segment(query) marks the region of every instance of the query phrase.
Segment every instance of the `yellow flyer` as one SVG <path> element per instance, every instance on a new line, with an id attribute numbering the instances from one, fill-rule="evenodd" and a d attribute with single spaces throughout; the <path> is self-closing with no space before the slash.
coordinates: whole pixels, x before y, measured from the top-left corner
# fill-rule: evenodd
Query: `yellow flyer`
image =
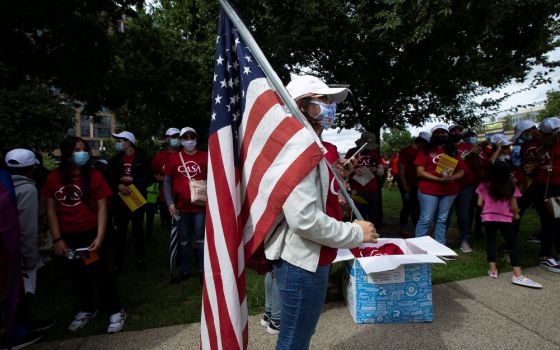
<path id="1" fill-rule="evenodd" d="M 147 203 L 147 202 L 143 195 L 142 195 L 134 184 L 132 184 L 127 187 L 130 191 L 130 195 L 125 195 L 120 192 L 118 193 L 119 195 L 132 212 L 133 212 Z"/>
<path id="2" fill-rule="evenodd" d="M 437 164 L 436 170 L 436 174 L 437 173 L 441 175 L 448 176 L 452 175 L 458 163 L 458 160 L 446 154 L 441 154 L 441 155 Z"/>

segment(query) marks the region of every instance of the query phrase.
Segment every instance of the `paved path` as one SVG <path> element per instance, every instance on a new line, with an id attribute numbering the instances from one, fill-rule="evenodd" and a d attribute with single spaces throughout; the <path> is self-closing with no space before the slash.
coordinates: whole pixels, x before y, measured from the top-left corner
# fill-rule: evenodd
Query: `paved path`
<path id="1" fill-rule="evenodd" d="M 343 303 L 326 304 L 311 345 L 312 349 L 506 349 L 560 349 L 560 276 L 536 267 L 524 271 L 528 276 L 544 285 L 544 290 L 535 290 L 511 285 L 511 272 L 502 274 L 495 280 L 485 277 L 438 285 L 433 287 L 434 313 L 434 323 L 420 324 L 356 325 Z M 100 335 L 35 345 L 32 349 L 199 349 L 199 323 L 139 331 L 124 332 L 112 335 Z M 250 349 L 274 349 L 276 337 L 269 335 L 259 324 L 259 315 L 249 318 Z"/>

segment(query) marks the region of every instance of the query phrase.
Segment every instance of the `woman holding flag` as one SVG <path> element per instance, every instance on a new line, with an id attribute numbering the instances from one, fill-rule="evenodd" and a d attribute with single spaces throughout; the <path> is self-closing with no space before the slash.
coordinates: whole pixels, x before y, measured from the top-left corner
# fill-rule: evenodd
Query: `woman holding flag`
<path id="1" fill-rule="evenodd" d="M 341 222 L 336 212 L 341 210 L 336 191 L 332 191 L 335 181 L 334 176 L 323 162 L 305 177 L 293 190 L 283 205 L 284 220 L 279 224 L 277 229 L 268 237 L 265 251 L 267 258 L 274 261 L 275 281 L 280 292 L 281 304 L 281 318 L 277 349 L 307 349 L 319 318 L 326 294 L 330 266 L 336 256 L 337 248 L 354 248 L 365 242 L 376 243 L 378 236 L 372 223 L 367 221 Z M 321 80 L 312 76 L 299 76 L 287 85 L 287 89 L 302 113 L 318 135 L 333 124 L 337 103 L 344 101 L 348 93 L 347 88 L 330 88 Z M 329 159 L 329 155 L 333 150 L 325 143 L 328 158 L 344 176 L 348 171 L 343 168 L 341 160 Z"/>

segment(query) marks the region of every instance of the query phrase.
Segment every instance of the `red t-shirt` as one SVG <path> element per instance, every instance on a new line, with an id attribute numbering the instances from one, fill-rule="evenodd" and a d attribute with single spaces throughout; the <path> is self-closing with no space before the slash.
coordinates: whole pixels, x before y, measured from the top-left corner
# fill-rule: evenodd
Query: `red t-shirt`
<path id="1" fill-rule="evenodd" d="M 134 152 L 130 155 L 123 155 L 122 159 L 124 168 L 125 176 L 130 176 L 132 164 L 136 155 L 136 152 Z"/>
<path id="2" fill-rule="evenodd" d="M 188 154 L 183 150 L 170 156 L 165 171 L 165 176 L 170 176 L 173 178 L 172 183 L 172 191 L 176 208 L 182 212 L 205 212 L 205 206 L 195 205 L 191 203 L 188 172 L 192 180 L 207 180 L 208 153 L 204 151 L 198 151 L 193 155 Z M 183 165 L 180 155 L 181 153 L 185 164 Z"/>
<path id="3" fill-rule="evenodd" d="M 390 171 L 392 176 L 398 176 L 399 172 L 398 164 L 399 160 L 399 156 L 398 153 L 394 153 L 396 154 L 393 154 L 390 160 Z"/>
<path id="4" fill-rule="evenodd" d="M 329 170 L 329 190 L 327 195 L 326 210 L 327 215 L 338 220 L 342 220 L 343 214 L 341 206 L 338 200 L 338 196 L 340 191 L 340 188 L 333 173 Z M 337 254 L 337 248 L 334 248 L 325 246 L 321 246 L 319 261 L 320 266 L 332 264 Z M 323 145 L 328 150 L 325 156 L 330 165 L 340 158 L 336 147 L 332 144 L 323 141 Z"/>
<path id="5" fill-rule="evenodd" d="M 537 173 L 535 181 L 539 183 L 545 184 L 548 180 L 550 173 L 550 184 L 556 185 L 560 184 L 560 143 L 556 143 L 553 147 L 540 147 L 537 154 L 538 160 L 538 166 Z M 552 172 L 549 171 L 550 168 Z"/>
<path id="6" fill-rule="evenodd" d="M 419 178 L 418 187 L 421 192 L 425 194 L 438 196 L 441 195 L 453 195 L 459 193 L 460 185 L 458 181 L 448 182 L 447 183 L 437 182 L 423 178 Z M 442 176 L 436 172 L 436 169 L 439 159 L 444 152 L 443 149 L 435 150 L 437 149 L 431 149 L 427 156 L 423 151 L 419 152 L 415 160 L 416 166 L 421 166 L 425 168 L 423 169 L 432 175 L 440 177 Z M 460 157 L 456 155 L 455 159 L 459 161 L 454 171 L 454 173 L 460 170 L 464 170 L 464 163 Z"/>
<path id="7" fill-rule="evenodd" d="M 153 158 L 152 163 L 152 171 L 154 175 L 158 175 L 163 176 L 165 175 L 165 169 L 166 165 L 171 157 L 177 153 L 167 150 L 165 150 L 160 152 Z M 160 202 L 164 202 L 163 187 L 161 184 L 159 188 L 159 192 L 158 201 Z"/>
<path id="8" fill-rule="evenodd" d="M 46 197 L 55 199 L 57 216 L 61 233 L 69 233 L 82 232 L 97 227 L 97 201 L 111 196 L 111 191 L 102 174 L 96 170 L 91 169 L 90 193 L 89 204 L 85 204 L 82 200 L 83 194 L 81 177 L 72 177 L 72 185 L 64 186 L 62 182 L 62 177 L 59 170 L 52 172 L 48 177 L 43 192 Z"/>
<path id="9" fill-rule="evenodd" d="M 542 140 L 532 140 L 521 144 L 521 150 L 522 164 L 525 174 L 533 178 L 537 176 L 539 164 L 539 155 L 542 144 Z"/>
<path id="10" fill-rule="evenodd" d="M 356 168 L 362 167 L 375 168 L 379 165 L 385 165 L 385 160 L 381 156 L 378 149 L 370 150 L 365 149 L 360 152 L 360 156 Z M 364 186 L 351 178 L 349 182 L 352 189 L 363 192 L 378 192 L 378 187 L 377 180 L 375 177 Z M 357 148 L 351 148 L 344 157 L 348 159 L 356 152 Z"/>
<path id="11" fill-rule="evenodd" d="M 474 184 L 476 179 L 477 175 L 474 169 L 475 155 L 471 155 L 464 160 L 464 170 L 465 174 L 459 181 L 460 187 L 466 187 Z M 460 158 L 464 153 L 469 152 L 474 146 L 474 145 L 462 142 L 457 145 L 458 154 Z"/>
<path id="12" fill-rule="evenodd" d="M 417 173 L 416 169 L 415 160 L 417 155 L 420 150 L 416 148 L 412 145 L 409 145 L 401 150 L 399 154 L 398 162 L 404 166 L 405 174 L 408 186 L 412 188 L 417 186 Z"/>

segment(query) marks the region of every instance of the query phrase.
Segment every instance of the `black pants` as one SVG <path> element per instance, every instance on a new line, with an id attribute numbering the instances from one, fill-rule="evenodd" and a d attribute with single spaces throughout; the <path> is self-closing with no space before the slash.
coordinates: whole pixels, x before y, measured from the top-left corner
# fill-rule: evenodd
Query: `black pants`
<path id="1" fill-rule="evenodd" d="M 153 236 L 153 232 L 154 218 L 158 208 L 158 204 L 156 203 L 146 203 L 145 205 L 146 221 L 146 236 L 147 238 L 151 238 Z"/>
<path id="2" fill-rule="evenodd" d="M 165 201 L 161 202 L 158 202 L 160 218 L 161 225 L 169 232 L 171 229 L 171 218 L 167 205 Z"/>
<path id="3" fill-rule="evenodd" d="M 397 184 L 400 192 L 402 203 L 402 208 L 400 212 L 400 226 L 402 230 L 405 226 L 406 227 L 409 215 L 411 217 L 413 225 L 416 226 L 418 222 L 419 218 L 420 211 L 418 197 L 418 189 L 415 187 L 411 187 L 409 193 L 405 192 L 400 180 L 397 180 Z"/>
<path id="4" fill-rule="evenodd" d="M 549 257 L 554 256 L 555 245 L 557 249 L 560 242 L 560 219 L 555 219 L 550 217 L 546 209 L 544 200 L 545 194 L 545 184 L 538 183 L 534 184 L 535 190 L 535 200 L 534 205 L 541 221 L 541 242 L 540 257 Z M 560 185 L 556 185 L 550 184 L 546 198 L 560 196 Z M 556 251 L 557 255 L 560 252 Z"/>
<path id="5" fill-rule="evenodd" d="M 533 205 L 541 217 L 542 213 L 538 211 L 540 210 L 539 205 L 543 200 L 544 193 L 544 189 L 545 188 L 534 182 L 526 189 L 521 198 L 518 199 L 518 206 L 520 210 L 519 214 L 522 217 L 527 209 Z M 514 224 L 514 231 L 517 237 L 520 229 L 521 220 L 517 220 Z M 541 233 L 542 231 L 542 225 L 543 221 L 541 219 Z"/>
<path id="6" fill-rule="evenodd" d="M 122 269 L 123 261 L 125 250 L 128 227 L 129 222 L 132 221 L 132 229 L 136 261 L 144 261 L 144 242 L 143 225 L 145 208 L 141 207 L 132 213 L 127 207 L 117 205 L 114 209 L 114 220 L 116 227 L 114 243 L 114 255 L 115 267 L 118 269 Z"/>
<path id="7" fill-rule="evenodd" d="M 513 229 L 513 224 L 505 222 L 484 222 L 484 227 L 487 240 L 487 262 L 496 262 L 496 236 L 498 229 L 502 234 L 506 243 L 506 245 L 509 249 L 509 253 L 511 265 L 515 267 L 520 265 L 516 242 Z"/>
<path id="8" fill-rule="evenodd" d="M 70 260 L 65 257 L 65 264 L 72 283 L 80 303 L 80 311 L 89 312 L 94 312 L 97 308 L 97 304 L 95 296 L 96 290 L 99 296 L 101 305 L 106 308 L 112 314 L 120 312 L 122 308 L 114 282 L 111 275 L 107 270 L 105 263 L 103 254 L 98 254 L 99 260 L 88 265 L 86 265 L 82 259 L 74 259 Z M 62 234 L 62 238 L 70 249 L 84 248 L 89 246 L 95 238 L 97 233 L 97 228 L 83 232 L 75 233 Z"/>

